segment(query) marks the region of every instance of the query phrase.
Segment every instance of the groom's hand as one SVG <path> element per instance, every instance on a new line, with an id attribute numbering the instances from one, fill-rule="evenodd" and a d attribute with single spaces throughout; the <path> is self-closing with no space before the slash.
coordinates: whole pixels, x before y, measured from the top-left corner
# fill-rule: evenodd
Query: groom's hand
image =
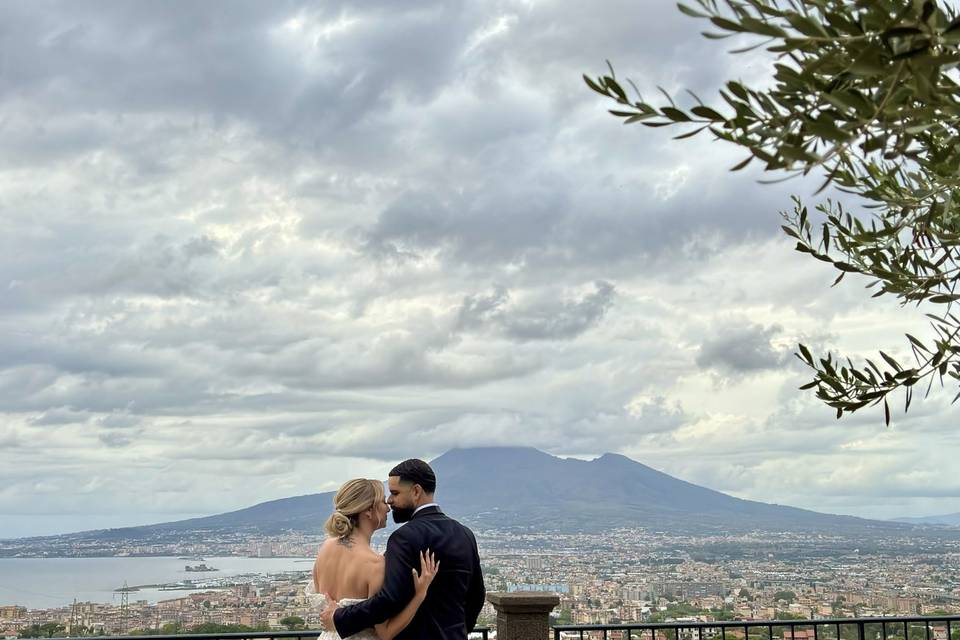
<path id="1" fill-rule="evenodd" d="M 321 624 L 321 628 L 328 631 L 335 631 L 334 618 L 334 613 L 339 606 L 339 602 L 333 599 L 329 594 L 325 594 L 327 600 L 327 604 L 323 611 L 320 614 Z"/>

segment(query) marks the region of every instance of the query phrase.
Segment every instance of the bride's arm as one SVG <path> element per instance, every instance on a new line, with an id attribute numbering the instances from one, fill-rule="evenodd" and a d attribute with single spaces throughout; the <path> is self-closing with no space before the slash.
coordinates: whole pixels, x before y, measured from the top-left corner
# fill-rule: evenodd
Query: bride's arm
<path id="1" fill-rule="evenodd" d="M 398 615 L 381 624 L 375 625 L 375 631 L 380 640 L 391 640 L 410 623 L 425 598 L 427 590 L 437 573 L 440 563 L 434 559 L 434 554 L 429 550 L 420 552 L 420 572 L 418 576 L 416 569 L 411 569 L 415 588 L 415 593 L 413 598 Z M 375 587 L 379 589 L 380 584 Z"/>

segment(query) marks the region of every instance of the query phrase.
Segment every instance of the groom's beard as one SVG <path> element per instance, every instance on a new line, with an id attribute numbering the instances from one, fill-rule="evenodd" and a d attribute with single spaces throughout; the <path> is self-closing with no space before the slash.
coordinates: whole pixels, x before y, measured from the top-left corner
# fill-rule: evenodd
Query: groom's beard
<path id="1" fill-rule="evenodd" d="M 392 509 L 392 515 L 395 523 L 400 524 L 404 523 L 410 520 L 414 513 L 416 507 L 409 507 L 409 508 L 393 506 Z"/>

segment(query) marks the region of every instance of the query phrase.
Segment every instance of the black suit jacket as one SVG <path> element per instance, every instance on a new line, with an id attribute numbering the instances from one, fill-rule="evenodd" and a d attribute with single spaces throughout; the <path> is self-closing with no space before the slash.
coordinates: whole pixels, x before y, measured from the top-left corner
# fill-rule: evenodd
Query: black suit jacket
<path id="1" fill-rule="evenodd" d="M 385 555 L 385 576 L 383 586 L 375 595 L 361 603 L 336 609 L 333 622 L 340 636 L 346 638 L 398 615 L 414 596 L 414 586 L 411 568 L 419 569 L 419 552 L 430 548 L 440 563 L 439 572 L 429 587 L 426 597 L 410 624 L 396 636 L 396 640 L 464 640 L 475 625 L 485 598 L 485 590 L 475 537 L 470 529 L 443 514 L 437 507 L 426 507 L 415 514 L 411 520 L 393 533 L 388 540 Z"/>

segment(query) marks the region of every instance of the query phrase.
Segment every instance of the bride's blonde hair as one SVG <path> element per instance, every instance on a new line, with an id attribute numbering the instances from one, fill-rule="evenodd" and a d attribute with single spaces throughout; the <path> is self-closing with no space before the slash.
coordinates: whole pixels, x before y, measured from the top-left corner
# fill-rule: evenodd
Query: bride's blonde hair
<path id="1" fill-rule="evenodd" d="M 341 486 L 334 498 L 334 510 L 325 523 L 325 530 L 331 537 L 344 538 L 348 537 L 359 524 L 359 515 L 379 502 L 384 502 L 384 490 L 381 481 L 360 478 L 348 481 Z"/>

